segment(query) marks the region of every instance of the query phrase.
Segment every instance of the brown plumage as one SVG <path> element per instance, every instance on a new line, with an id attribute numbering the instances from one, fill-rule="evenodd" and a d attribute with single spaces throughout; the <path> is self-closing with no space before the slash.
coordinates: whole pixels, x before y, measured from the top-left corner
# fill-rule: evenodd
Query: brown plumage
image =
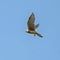
<path id="1" fill-rule="evenodd" d="M 34 13 L 32 13 L 28 20 L 27 24 L 28 26 L 28 30 L 26 30 L 27 33 L 34 34 L 34 37 L 36 35 L 40 37 L 44 37 L 43 36 L 35 31 L 38 27 L 39 25 L 40 24 L 35 25 L 34 23 L 35 21 L 35 17 Z"/>

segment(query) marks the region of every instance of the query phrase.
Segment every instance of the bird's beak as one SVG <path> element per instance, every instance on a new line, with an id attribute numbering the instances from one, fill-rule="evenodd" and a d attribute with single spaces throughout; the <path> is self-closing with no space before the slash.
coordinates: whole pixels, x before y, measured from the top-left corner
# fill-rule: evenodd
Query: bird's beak
<path id="1" fill-rule="evenodd" d="M 24 31 L 27 32 L 27 31 L 28 30 Z"/>

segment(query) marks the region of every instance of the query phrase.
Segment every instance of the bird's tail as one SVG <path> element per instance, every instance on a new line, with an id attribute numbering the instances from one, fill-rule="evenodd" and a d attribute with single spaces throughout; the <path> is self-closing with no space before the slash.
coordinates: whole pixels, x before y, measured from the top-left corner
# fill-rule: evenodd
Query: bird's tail
<path id="1" fill-rule="evenodd" d="M 40 34 L 36 32 L 36 35 L 42 38 L 43 36 Z"/>

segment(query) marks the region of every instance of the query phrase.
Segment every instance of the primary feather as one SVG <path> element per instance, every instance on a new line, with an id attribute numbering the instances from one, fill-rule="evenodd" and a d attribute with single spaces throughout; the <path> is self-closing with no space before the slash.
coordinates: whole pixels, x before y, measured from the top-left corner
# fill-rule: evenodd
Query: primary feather
<path id="1" fill-rule="evenodd" d="M 30 30 L 35 30 L 34 27 L 35 17 L 33 12 L 29 18 L 27 23 L 29 31 Z"/>

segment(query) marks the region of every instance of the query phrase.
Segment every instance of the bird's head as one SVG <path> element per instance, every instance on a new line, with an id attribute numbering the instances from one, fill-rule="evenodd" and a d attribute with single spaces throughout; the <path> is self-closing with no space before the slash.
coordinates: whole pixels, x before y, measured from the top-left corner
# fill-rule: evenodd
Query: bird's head
<path id="1" fill-rule="evenodd" d="M 29 31 L 27 28 L 26 32 L 28 33 Z"/>

